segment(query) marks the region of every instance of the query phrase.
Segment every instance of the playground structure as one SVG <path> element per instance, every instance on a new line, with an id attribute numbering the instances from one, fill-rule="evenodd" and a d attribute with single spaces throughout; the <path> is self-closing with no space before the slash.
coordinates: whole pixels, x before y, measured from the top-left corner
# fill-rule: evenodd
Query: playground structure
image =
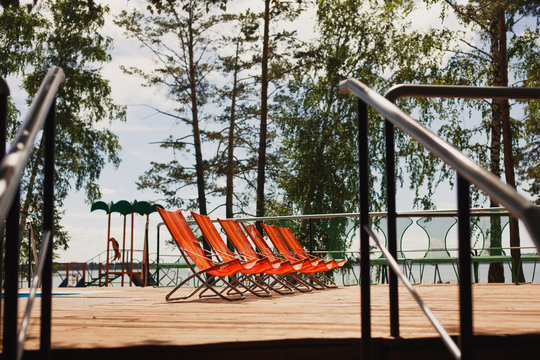
<path id="1" fill-rule="evenodd" d="M 151 204 L 145 201 L 139 201 L 135 200 L 131 203 L 126 200 L 119 200 L 121 201 L 108 203 L 101 201 L 93 203 L 91 207 L 91 211 L 102 210 L 108 214 L 105 263 L 104 267 L 99 262 L 99 273 L 98 277 L 84 283 L 84 286 L 103 286 L 108 287 L 111 282 L 119 278 L 122 287 L 125 283 L 125 276 L 129 276 L 129 286 L 135 284 L 139 286 L 144 286 L 151 285 L 152 279 L 149 273 L 150 266 L 148 252 L 148 238 L 149 216 L 156 211 L 157 206 L 163 208 L 160 204 Z M 135 213 L 146 217 L 142 255 L 142 264 L 141 269 L 134 269 L 134 219 Z M 120 245 L 115 237 L 111 237 L 111 222 L 113 213 L 119 213 L 123 218 L 122 244 Z M 130 247 L 128 252 L 126 248 L 127 226 L 127 215 L 131 215 Z M 66 280 L 70 266 L 68 264 L 66 268 Z M 119 261 L 121 266 L 118 266 L 118 262 L 114 263 L 114 261 Z M 86 267 L 82 272 L 86 275 Z"/>

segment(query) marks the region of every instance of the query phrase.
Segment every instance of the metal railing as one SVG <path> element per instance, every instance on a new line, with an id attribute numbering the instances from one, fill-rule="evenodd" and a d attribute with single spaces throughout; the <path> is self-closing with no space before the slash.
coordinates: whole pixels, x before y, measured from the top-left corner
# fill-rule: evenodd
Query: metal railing
<path id="1" fill-rule="evenodd" d="M 345 256 L 356 261 L 359 250 L 349 250 L 350 243 L 345 249 L 338 245 L 339 250 L 330 250 L 333 248 L 332 241 L 333 237 L 326 233 L 329 238 L 329 249 L 323 250 L 314 250 L 314 244 L 322 241 L 320 229 L 317 227 L 323 225 L 315 220 L 329 220 L 341 218 L 358 219 L 361 213 L 335 213 L 333 214 L 319 214 L 297 215 L 254 217 L 234 218 L 240 222 L 255 222 L 290 221 L 306 222 L 307 228 L 303 234 L 309 253 L 314 254 L 334 256 Z M 414 210 L 400 211 L 395 214 L 399 218 L 419 218 L 423 217 L 434 218 L 438 218 L 457 217 L 458 213 L 457 210 L 449 209 L 439 209 L 437 210 Z M 165 223 L 158 223 L 156 227 L 157 241 L 156 248 L 158 252 L 151 258 L 155 258 L 155 270 L 154 277 L 157 278 L 156 285 L 161 286 L 159 271 L 167 268 L 169 264 L 161 264 L 161 257 L 163 256 L 160 251 L 161 241 L 161 228 Z M 507 217 L 510 213 L 503 208 L 497 207 L 490 208 L 477 208 L 471 209 L 471 215 L 477 218 L 484 217 Z M 416 248 L 412 249 L 403 247 L 398 250 L 403 254 L 408 253 L 422 253 L 444 251 L 457 251 L 457 248 L 435 248 L 430 246 L 427 248 Z M 345 236 L 348 242 L 352 239 L 360 228 L 355 219 L 354 231 L 346 230 L 347 234 L 341 232 L 339 237 Z M 387 217 L 387 212 L 372 212 L 368 214 L 370 218 L 376 218 Z M 474 249 L 470 249 L 473 251 L 482 251 L 486 240 L 482 239 L 482 248 Z M 414 262 L 415 258 L 407 258 L 411 267 Z M 356 278 L 356 274 L 352 269 L 346 270 Z M 196 225 L 195 220 L 187 220 L 190 225 Z M 217 218 L 211 221 L 217 223 Z M 382 228 L 379 229 L 383 231 L 384 236 L 387 237 Z M 528 247 L 520 247 L 519 249 L 530 248 Z M 178 258 L 178 255 L 167 255 L 172 256 Z M 387 281 L 387 274 L 383 277 Z M 342 277 L 347 275 L 344 271 Z M 402 239 L 405 233 L 402 233 Z M 493 249 L 490 245 L 489 249 Z"/>
<path id="2" fill-rule="evenodd" d="M 429 131 L 386 98 L 377 93 L 356 79 L 349 79 L 341 82 L 339 87 L 342 92 L 354 94 L 358 99 L 358 114 L 359 188 L 361 228 L 361 291 L 362 350 L 365 358 L 370 358 L 371 334 L 370 289 L 369 274 L 369 224 L 368 219 L 369 207 L 368 118 L 368 105 L 384 116 L 386 137 L 386 164 L 388 231 L 388 252 L 391 258 L 397 258 L 396 239 L 394 125 L 406 133 L 430 152 L 454 169 L 457 173 L 459 265 L 460 293 L 460 354 L 452 353 L 457 358 L 468 359 L 472 357 L 472 337 L 473 333 L 470 238 L 470 199 L 469 188 L 471 183 L 477 186 L 502 205 L 513 215 L 524 222 L 537 248 L 540 248 L 540 209 L 518 194 L 514 188 L 506 184 L 470 159 L 454 147 Z M 540 98 L 540 89 L 504 88 L 446 87 L 417 86 L 406 91 L 404 87 L 395 87 L 389 95 L 394 99 L 406 93 L 425 97 L 436 96 L 459 97 L 475 98 L 534 99 Z M 397 280 L 396 274 L 391 271 L 389 283 L 391 335 L 399 338 L 399 322 Z"/>
<path id="3" fill-rule="evenodd" d="M 46 75 L 32 102 L 29 110 L 7 153 L 0 162 L 0 224 L 5 224 L 5 294 L 3 318 L 3 356 L 7 359 L 22 359 L 27 325 L 40 277 L 42 281 L 40 344 L 40 358 L 50 358 L 52 291 L 52 254 L 54 211 L 54 165 L 56 96 L 59 86 L 64 80 L 64 73 L 60 67 L 52 67 Z M 44 152 L 43 210 L 43 239 L 37 269 L 20 330 L 17 332 L 19 254 L 20 246 L 18 238 L 20 203 L 20 184 L 23 172 L 33 147 L 37 134 L 43 128 Z M 2 105 L 0 117 L 4 122 L 0 127 L 4 137 L 0 139 L 1 143 L 6 144 L 5 132 L 7 115 L 7 106 Z M 6 105 L 8 93 L 5 98 Z M 1 103 L 4 104 L 4 96 Z"/>

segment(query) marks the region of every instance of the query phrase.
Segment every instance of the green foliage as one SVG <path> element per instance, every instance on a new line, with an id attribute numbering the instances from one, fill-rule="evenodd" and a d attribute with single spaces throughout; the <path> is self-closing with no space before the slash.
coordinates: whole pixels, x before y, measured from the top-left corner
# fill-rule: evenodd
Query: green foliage
<path id="1" fill-rule="evenodd" d="M 412 80 L 434 67 L 432 62 L 423 59 L 426 51 L 418 52 L 427 41 L 435 42 L 434 38 L 411 32 L 406 17 L 412 9 L 409 1 L 391 2 L 335 1 L 318 1 L 317 24 L 321 35 L 316 43 L 303 56 L 302 63 L 308 65 L 298 71 L 294 79 L 279 99 L 278 123 L 282 131 L 282 146 L 280 150 L 286 160 L 277 183 L 283 192 L 281 206 L 274 204 L 270 209 L 290 213 L 312 214 L 349 212 L 356 211 L 358 206 L 357 197 L 358 192 L 356 100 L 351 97 L 338 94 L 337 88 L 340 81 L 353 76 L 382 92 L 396 79 Z M 384 123 L 378 115 L 370 111 L 370 153 L 371 169 L 370 206 L 373 211 L 381 210 L 386 190 L 382 179 L 384 172 L 384 144 L 380 140 L 383 136 Z M 350 228 L 345 222 L 329 227 L 323 224 L 316 227 L 316 248 L 328 249 L 331 245 L 337 250 L 347 247 L 345 232 Z M 305 221 L 299 227 L 299 237 L 305 243 L 309 230 Z M 343 239 L 339 245 L 328 243 L 331 239 Z M 398 140 L 405 144 L 403 136 L 398 134 Z"/>
<path id="2" fill-rule="evenodd" d="M 444 61 L 434 62 L 425 76 L 415 76 L 421 83 L 438 84 L 487 86 L 497 85 L 498 60 L 491 46 L 498 38 L 496 26 L 496 12 L 504 8 L 507 30 L 509 37 L 508 51 L 510 79 L 514 85 L 531 84 L 537 76 L 537 60 L 539 39 L 538 34 L 538 19 L 533 17 L 534 27 L 529 16 L 534 16 L 535 12 L 526 2 L 504 1 L 472 1 L 466 4 L 451 1 L 447 1 L 440 16 L 442 21 L 454 12 L 461 22 L 460 27 L 446 28 L 442 26 L 426 31 L 431 39 L 439 39 L 438 43 L 424 42 L 427 46 L 424 55 L 430 58 L 429 51 L 436 49 L 446 54 Z M 491 148 L 493 120 L 493 105 L 491 101 L 476 100 L 460 101 L 452 100 L 442 100 L 400 101 L 400 105 L 419 113 L 419 120 L 481 165 L 490 169 L 494 168 L 493 160 L 490 155 Z M 410 181 L 416 193 L 416 204 L 428 208 L 433 206 L 432 197 L 437 190 L 439 184 L 448 182 L 453 185 L 455 173 L 433 157 L 424 152 L 425 156 L 418 156 L 419 147 L 411 142 L 398 142 L 399 154 L 403 159 L 401 163 L 410 177 Z M 514 153 L 521 164 L 523 178 L 534 182 L 534 154 L 534 144 L 539 132 L 536 126 L 535 102 L 530 102 L 525 105 L 524 115 L 527 120 L 515 118 L 511 119 L 513 135 Z M 473 188 L 473 203 L 477 206 L 485 205 L 486 197 Z M 428 5 L 441 2 L 425 0 Z M 503 157 L 498 157 L 501 164 L 495 167 L 501 168 Z M 520 124 L 527 124 L 525 130 Z M 474 122 L 469 119 L 481 119 Z M 532 186 L 530 191 L 535 192 Z"/>
<path id="3" fill-rule="evenodd" d="M 50 0 L 41 2 L 32 15 L 24 15 L 20 9 L 5 9 L 1 16 L 7 16 L 11 10 L 19 19 L 16 31 L 20 34 L 25 33 L 18 47 L 13 50 L 23 60 L 4 70 L 8 72 L 25 71 L 23 85 L 31 100 L 49 67 L 54 65 L 62 67 L 66 76 L 66 81 L 59 89 L 56 113 L 57 130 L 56 137 L 55 216 L 55 248 L 68 248 L 68 235 L 60 224 L 63 202 L 71 189 L 85 190 L 87 202 L 91 203 L 101 196 L 97 182 L 101 172 L 107 162 L 118 165 L 120 161 L 118 154 L 120 147 L 117 137 L 104 126 L 99 124 L 125 119 L 125 109 L 112 102 L 110 85 L 100 74 L 101 64 L 110 61 L 111 39 L 101 35 L 100 30 L 104 24 L 104 16 L 109 8 L 98 5 L 89 7 L 87 1 Z M 39 144 L 31 155 L 22 184 L 22 223 L 31 223 L 36 233 L 36 241 L 40 239 L 42 199 L 42 143 Z M 19 125 L 13 120 L 10 124 L 11 134 Z"/>
<path id="4" fill-rule="evenodd" d="M 171 162 L 153 162 L 152 167 L 139 178 L 138 188 L 148 188 L 162 194 L 169 205 L 178 206 L 184 205 L 186 201 L 180 193 L 182 189 L 196 185 L 198 189 L 198 199 L 186 200 L 190 208 L 198 201 L 200 213 L 206 213 L 206 172 L 208 165 L 202 158 L 199 122 L 205 119 L 204 108 L 214 96 L 214 88 L 207 76 L 214 71 L 215 54 L 213 50 L 216 45 L 212 32 L 220 19 L 214 14 L 207 11 L 207 4 L 196 1 L 148 1 L 149 12 L 142 12 L 134 10 L 130 13 L 123 11 L 115 22 L 124 29 L 127 36 L 136 39 L 141 46 L 152 53 L 155 66 L 149 70 L 132 67 L 123 69 L 126 73 L 142 77 L 145 86 L 154 86 L 164 88 L 170 98 L 176 101 L 175 114 L 169 114 L 180 122 L 193 128 L 190 136 L 176 136 L 172 135 L 161 143 L 161 147 L 172 151 L 174 158 Z M 195 155 L 195 166 L 183 166 L 181 156 L 190 151 L 192 145 Z"/>
<path id="5" fill-rule="evenodd" d="M 222 14 L 223 24 L 228 24 L 232 28 L 223 34 L 220 43 L 223 48 L 230 46 L 232 51 L 230 55 L 220 55 L 217 70 L 227 78 L 227 83 L 217 89 L 217 95 L 215 103 L 223 111 L 215 117 L 216 123 L 225 125 L 217 130 L 204 132 L 206 139 L 217 145 L 215 154 L 208 162 L 210 179 L 208 187 L 210 192 L 216 195 L 224 195 L 226 199 L 226 216 L 231 217 L 235 214 L 244 214 L 249 213 L 248 207 L 251 200 L 251 191 L 254 187 L 254 181 L 253 177 L 256 161 L 257 116 L 259 112 L 255 102 L 256 96 L 256 84 L 253 70 L 258 63 L 257 59 L 257 45 L 260 40 L 258 19 L 261 15 L 248 10 L 244 13 L 236 14 Z M 226 178 L 225 184 L 221 185 L 219 178 Z"/>
<path id="6" fill-rule="evenodd" d="M 523 103 L 525 117 L 523 121 L 519 122 L 522 135 L 524 139 L 520 145 L 517 160 L 520 164 L 518 172 L 524 181 L 529 184 L 528 190 L 535 200 L 536 204 L 540 204 L 540 163 L 538 160 L 540 157 L 540 101 L 529 101 Z M 540 48 L 538 44 L 540 37 L 540 18 L 537 17 L 535 26 L 532 26 L 524 30 L 519 37 L 515 37 L 511 40 L 513 52 L 512 53 L 516 60 L 512 67 L 518 79 L 522 79 L 523 86 L 532 87 L 540 87 L 540 64 L 538 60 L 540 57 Z M 535 43 L 537 46 L 530 46 Z"/>
<path id="7" fill-rule="evenodd" d="M 311 50 L 305 55 L 310 60 L 304 60 L 310 67 L 302 70 L 290 84 L 282 104 L 279 123 L 283 131 L 283 146 L 281 150 L 287 159 L 287 172 L 283 171 L 279 183 L 285 193 L 285 203 L 293 204 L 293 210 L 304 214 L 354 211 L 357 207 L 357 184 L 356 103 L 354 99 L 336 94 L 339 81 L 353 76 L 383 93 L 394 82 L 411 81 L 428 78 L 436 73 L 440 54 L 433 50 L 434 45 L 440 46 L 443 41 L 432 33 L 422 34 L 411 30 L 407 17 L 413 10 L 413 3 L 406 1 L 376 2 L 351 1 L 318 1 L 317 23 L 321 36 Z M 380 210 L 385 194 L 385 185 L 381 180 L 384 173 L 384 145 L 380 140 L 383 135 L 384 122 L 375 114 L 370 112 L 370 156 L 372 168 L 369 180 L 374 184 L 370 193 L 372 210 Z M 397 133 L 398 149 L 418 150 L 401 134 Z M 402 179 L 403 174 L 399 171 L 398 178 Z M 426 58 L 426 54 L 431 54 L 431 58 Z M 425 166 L 432 166 L 428 161 Z"/>
<path id="8" fill-rule="evenodd" d="M 36 32 L 37 28 L 44 26 L 45 20 L 41 17 L 33 14 L 29 14 L 21 8 L 17 7 L 5 7 L 0 14 L 0 42 L 2 45 L 0 48 L 0 76 L 4 77 L 8 75 L 20 74 L 25 67 L 35 56 L 35 49 L 34 51 Z"/>

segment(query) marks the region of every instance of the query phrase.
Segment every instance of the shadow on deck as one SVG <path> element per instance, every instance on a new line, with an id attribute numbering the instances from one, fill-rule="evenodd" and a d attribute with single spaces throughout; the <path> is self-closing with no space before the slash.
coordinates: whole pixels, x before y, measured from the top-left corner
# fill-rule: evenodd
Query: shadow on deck
<path id="1" fill-rule="evenodd" d="M 184 346 L 137 346 L 117 348 L 69 349 L 52 349 L 52 358 L 56 360 L 71 359 L 94 359 L 107 360 L 128 359 L 132 360 L 143 359 L 208 359 L 233 360 L 250 358 L 259 360 L 294 359 L 316 359 L 361 358 L 361 343 L 359 339 L 290 339 L 284 340 L 222 343 Z M 475 336 L 474 359 L 508 359 L 512 358 L 523 359 L 536 358 L 540 352 L 540 333 L 529 335 L 497 336 Z M 442 360 L 451 358 L 449 353 L 439 339 L 431 338 L 401 339 L 397 340 L 378 338 L 373 340 L 372 359 L 433 359 Z M 38 351 L 26 351 L 24 359 L 39 359 Z"/>

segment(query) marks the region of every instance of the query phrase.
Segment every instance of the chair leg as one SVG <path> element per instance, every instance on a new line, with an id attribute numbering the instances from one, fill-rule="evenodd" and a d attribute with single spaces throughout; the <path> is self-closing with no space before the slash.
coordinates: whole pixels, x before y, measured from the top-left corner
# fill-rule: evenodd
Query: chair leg
<path id="1" fill-rule="evenodd" d="M 267 283 L 267 285 L 271 290 L 276 292 L 280 294 L 281 295 L 286 295 L 293 294 L 294 290 L 286 284 L 286 282 L 282 280 L 279 276 L 273 275 L 269 275 L 268 278 L 274 280 L 271 282 Z M 275 284 L 280 284 L 281 286 L 280 287 L 276 287 Z M 287 289 L 284 292 L 283 289 Z"/>
<path id="2" fill-rule="evenodd" d="M 198 292 L 203 286 L 203 285 L 198 286 L 192 293 L 186 296 L 179 297 L 175 298 L 171 298 L 171 295 L 174 293 L 182 286 L 193 278 L 196 278 L 198 274 L 193 274 L 184 280 L 171 291 L 166 295 L 165 299 L 166 301 L 183 300 L 188 298 L 192 296 Z"/>
<path id="3" fill-rule="evenodd" d="M 310 286 L 296 276 L 295 274 L 290 273 L 288 274 L 280 275 L 276 275 L 276 278 L 279 278 L 280 282 L 282 283 L 292 291 L 296 290 L 304 293 L 309 292 L 312 290 Z M 286 278 L 289 277 L 290 279 Z"/>
<path id="4" fill-rule="evenodd" d="M 236 292 L 236 296 L 226 296 L 221 293 L 224 291 L 218 291 L 204 279 L 200 275 L 205 272 L 203 271 L 193 274 L 184 280 L 171 291 L 166 297 L 166 301 L 170 302 L 173 301 L 184 300 L 196 294 L 200 290 L 204 288 L 204 290 L 199 294 L 199 298 L 208 297 L 213 297 L 218 296 L 223 299 L 230 301 L 241 300 L 245 298 L 233 285 L 229 283 L 223 278 L 213 277 L 214 281 L 213 282 L 214 285 L 220 280 L 224 282 L 226 286 L 225 289 L 230 288 L 228 287 L 235 289 L 234 292 Z M 196 288 L 193 292 L 186 296 L 171 298 L 171 295 L 192 278 L 198 279 L 202 284 Z M 214 292 L 214 295 L 205 295 L 203 294 L 208 291 Z"/>
<path id="5" fill-rule="evenodd" d="M 322 272 L 317 273 L 311 274 L 313 278 L 317 280 L 317 284 L 318 284 L 324 288 L 338 288 L 338 285 L 331 279 Z M 324 280 L 322 280 L 318 278 L 322 278 Z"/>
<path id="6" fill-rule="evenodd" d="M 215 297 L 212 295 L 204 295 L 202 294 L 208 290 L 214 292 L 218 296 L 223 299 L 231 301 L 234 300 L 242 300 L 246 298 L 238 288 L 237 288 L 223 277 L 219 277 L 218 280 L 214 282 L 215 285 L 218 281 L 222 281 L 225 285 L 224 290 L 218 291 L 212 286 L 207 287 L 198 297 Z M 236 294 L 236 296 L 226 296 L 222 294 L 227 291 L 228 295 Z"/>
<path id="7" fill-rule="evenodd" d="M 311 281 L 310 286 L 317 290 L 322 290 L 326 289 L 326 287 L 321 281 L 316 278 L 314 274 L 308 273 L 303 273 L 303 275 Z"/>
<path id="8" fill-rule="evenodd" d="M 292 278 L 292 281 L 287 281 L 288 284 L 295 289 L 303 293 L 311 292 L 313 288 L 307 283 L 298 276 L 297 275 L 299 274 L 295 274 L 291 273 L 287 275 Z"/>
<path id="9" fill-rule="evenodd" d="M 272 296 L 272 294 L 260 284 L 258 282 L 242 273 L 240 279 L 232 278 L 235 283 L 237 285 L 242 287 L 249 292 L 259 297 L 268 297 Z M 246 281 L 251 283 L 250 287 L 248 285 L 243 283 L 242 281 Z"/>

